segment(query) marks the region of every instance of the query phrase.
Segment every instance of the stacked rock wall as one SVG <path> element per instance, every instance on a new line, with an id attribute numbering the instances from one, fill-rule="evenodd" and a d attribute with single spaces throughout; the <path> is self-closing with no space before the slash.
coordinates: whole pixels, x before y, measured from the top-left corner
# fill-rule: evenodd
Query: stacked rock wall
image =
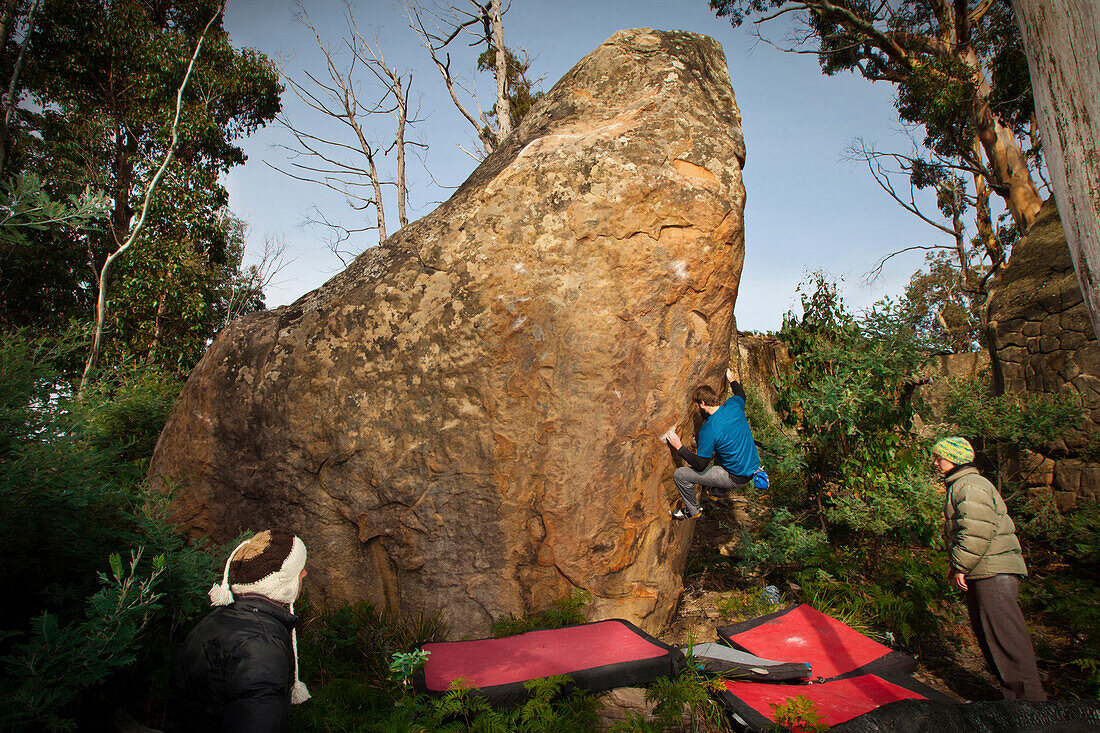
<path id="1" fill-rule="evenodd" d="M 1068 395 L 1083 408 L 1083 419 L 1078 429 L 1045 449 L 1043 454 L 1025 455 L 1022 477 L 1037 493 L 1052 492 L 1061 510 L 1072 508 L 1078 501 L 1100 501 L 1100 464 L 1085 460 L 1082 454 L 1100 432 L 1100 347 L 1092 331 L 1054 200 L 1047 200 L 1027 237 L 1014 247 L 1009 263 L 996 282 L 990 305 L 990 318 L 1006 393 Z"/>

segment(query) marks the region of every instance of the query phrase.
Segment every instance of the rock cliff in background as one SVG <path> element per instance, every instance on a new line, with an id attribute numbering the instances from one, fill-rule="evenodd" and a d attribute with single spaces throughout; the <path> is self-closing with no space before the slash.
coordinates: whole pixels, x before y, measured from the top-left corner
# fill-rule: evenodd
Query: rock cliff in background
<path id="1" fill-rule="evenodd" d="M 642 29 L 618 32 L 566 75 L 446 204 L 364 254 L 327 284 L 288 306 L 240 319 L 219 335 L 192 374 L 163 431 L 150 473 L 177 486 L 171 515 L 188 533 L 228 541 L 243 528 L 286 527 L 298 532 L 310 548 L 308 591 L 325 606 L 363 598 L 407 613 L 443 611 L 456 636 L 484 633 L 493 619 L 540 610 L 579 587 L 593 594 L 590 617 L 624 617 L 655 631 L 671 617 L 678 599 L 691 525 L 670 522 L 672 458 L 658 437 L 671 426 L 687 427 L 689 391 L 699 381 L 722 382 L 743 255 L 743 146 L 739 115 L 720 46 L 702 35 Z"/>
<path id="2" fill-rule="evenodd" d="M 1005 391 L 1072 395 L 1084 409 L 1082 428 L 1050 448 L 1051 458 L 1033 455 L 1026 460 L 1034 470 L 1024 477 L 1033 485 L 1053 492 L 1060 508 L 1069 509 L 1079 500 L 1100 501 L 1100 465 L 1078 459 L 1075 455 L 1100 433 L 1100 347 L 1093 333 L 1054 200 L 1050 199 L 1043 207 L 1028 236 L 1014 247 L 1007 268 L 998 280 L 990 305 L 990 317 L 1002 370 Z"/>
<path id="3" fill-rule="evenodd" d="M 789 371 L 791 363 L 787 345 L 773 335 L 735 332 L 730 347 L 730 364 L 736 378 L 748 389 L 757 393 L 762 399 L 766 408 L 771 409 L 779 396 L 774 382 L 780 374 Z"/>

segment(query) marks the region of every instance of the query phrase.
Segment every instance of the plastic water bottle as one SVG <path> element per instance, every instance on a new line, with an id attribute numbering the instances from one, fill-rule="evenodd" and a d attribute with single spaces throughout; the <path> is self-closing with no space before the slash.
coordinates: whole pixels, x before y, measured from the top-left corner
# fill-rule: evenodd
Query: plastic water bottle
<path id="1" fill-rule="evenodd" d="M 778 605 L 780 601 L 780 594 L 778 588 L 773 585 L 768 585 L 763 590 L 762 594 L 767 603 L 771 605 Z"/>

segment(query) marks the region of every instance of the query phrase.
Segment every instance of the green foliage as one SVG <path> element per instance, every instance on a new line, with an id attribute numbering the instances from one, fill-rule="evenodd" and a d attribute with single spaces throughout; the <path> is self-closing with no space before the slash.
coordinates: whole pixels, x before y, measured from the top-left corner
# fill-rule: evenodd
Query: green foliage
<path id="1" fill-rule="evenodd" d="M 805 518 L 799 520 L 785 507 L 777 507 L 771 514 L 758 533 L 742 537 L 742 565 L 764 569 L 772 572 L 793 570 L 803 567 L 819 565 L 826 561 L 830 548 L 825 531 L 804 526 Z"/>
<path id="2" fill-rule="evenodd" d="M 340 678 L 361 677 L 368 683 L 379 685 L 391 679 L 391 662 L 395 654 L 404 654 L 416 644 L 446 639 L 448 629 L 440 614 L 404 618 L 387 608 L 379 609 L 367 602 L 358 602 L 323 615 L 313 616 L 300 633 L 301 659 L 304 674 L 323 685 Z M 303 617 L 309 615 L 308 604 L 301 604 Z"/>
<path id="3" fill-rule="evenodd" d="M 87 391 L 81 402 L 73 406 L 83 422 L 85 440 L 92 446 L 135 466 L 135 478 L 143 476 L 159 435 L 182 385 L 177 374 L 166 374 L 154 366 L 132 363 L 127 359 L 111 369 L 100 373 L 99 378 Z"/>
<path id="4" fill-rule="evenodd" d="M 757 391 L 750 387 L 744 387 L 746 394 L 746 417 L 751 427 L 753 436 L 759 445 L 759 452 L 762 464 L 768 472 L 772 483 L 799 474 L 805 470 L 805 457 L 796 433 L 780 424 L 776 414 Z"/>
<path id="5" fill-rule="evenodd" d="M 1031 503 L 1015 510 L 1017 528 L 1027 546 L 1047 550 L 1060 557 L 1072 567 L 1075 575 L 1100 581 L 1100 505 L 1088 502 L 1065 514 L 1058 512 L 1051 501 Z"/>
<path id="6" fill-rule="evenodd" d="M 821 723 L 822 717 L 816 703 L 802 695 L 786 699 L 781 703 L 774 703 L 770 704 L 776 724 L 783 729 L 788 730 L 792 733 L 816 733 L 827 730 L 828 726 Z"/>
<path id="7" fill-rule="evenodd" d="M 918 451 L 908 431 L 913 413 L 910 396 L 922 355 L 910 325 L 910 313 L 887 299 L 858 319 L 847 312 L 835 286 L 818 272 L 802 287 L 802 319 L 788 313 L 779 336 L 786 342 L 793 361 L 790 371 L 775 380 L 779 393 L 778 408 L 786 414 L 786 423 L 796 431 L 804 459 L 811 506 L 806 507 L 823 522 L 829 517 L 825 506 L 831 502 L 834 486 L 864 502 L 879 501 L 869 496 L 893 488 L 895 483 L 884 476 L 917 459 Z"/>
<path id="8" fill-rule="evenodd" d="M 1015 18 L 1009 7 L 993 5 L 985 23 L 979 27 L 974 40 L 982 56 L 989 58 L 990 75 L 992 84 L 991 105 L 995 113 L 1002 122 L 1019 134 L 1026 130 L 1034 113 L 1034 100 L 1027 57 Z"/>
<path id="9" fill-rule="evenodd" d="M 131 376 L 117 371 L 110 384 L 98 385 L 77 405 L 60 369 L 82 344 L 73 334 L 58 342 L 21 332 L 0 334 L 0 498 L 6 510 L 0 514 L 0 531 L 8 540 L 1 579 L 10 595 L 0 611 L 0 654 L 24 660 L 10 672 L 41 677 L 41 685 L 21 676 L 5 679 L 5 689 L 21 690 L 22 700 L 11 705 L 25 717 L 28 709 L 49 694 L 57 725 L 77 715 L 100 717 L 133 700 L 163 700 L 166 670 L 180 629 L 209 605 L 203 592 L 221 565 L 203 544 L 188 544 L 164 521 L 166 497 L 149 495 L 144 484 L 144 467 L 173 393 L 170 382 L 141 369 Z M 104 559 L 140 548 L 159 560 L 146 576 L 132 566 L 125 575 L 118 561 L 108 564 Z M 45 690 L 62 673 L 74 676 Z M 75 668 L 63 671 L 50 666 L 64 662 Z M 113 578 L 108 588 L 103 585 L 108 570 Z M 73 646 L 83 635 L 88 644 Z"/>
<path id="10" fill-rule="evenodd" d="M 986 442 L 1007 447 L 1035 449 L 1077 425 L 1082 413 L 1079 402 L 1068 395 L 1050 396 L 1036 393 L 993 395 L 986 379 L 978 378 L 952 380 L 945 404 L 945 416 L 949 422 L 956 424 L 963 435 L 977 437 Z"/>
<path id="11" fill-rule="evenodd" d="M 23 80 L 33 102 L 19 109 L 10 131 L 8 165 L 20 181 L 42 180 L 40 195 L 21 198 L 23 209 L 39 200 L 69 201 L 69 210 L 85 204 L 96 217 L 111 214 L 101 231 L 86 226 L 92 219 L 55 210 L 40 221 L 13 220 L 21 245 L 8 248 L 0 262 L 0 288 L 5 294 L 0 326 L 24 326 L 55 335 L 71 319 L 91 320 L 97 287 L 90 275 L 129 233 L 129 224 L 169 143 L 177 92 L 201 31 L 219 8 L 216 1 L 148 3 L 60 0 L 44 4 L 37 15 Z M 223 321 L 226 286 L 240 273 L 240 249 L 226 207 L 228 197 L 220 176 L 245 158 L 235 141 L 271 121 L 279 109 L 280 84 L 275 66 L 260 53 L 232 48 L 219 19 L 205 39 L 184 98 L 175 160 L 158 188 L 141 241 L 118 262 L 110 282 L 104 360 L 115 361 L 130 353 L 186 375 Z M 89 189 L 106 190 L 105 195 L 92 195 Z"/>
<path id="12" fill-rule="evenodd" d="M 459 680 L 442 697 L 434 698 L 414 692 L 408 683 L 428 654 L 420 650 L 408 651 L 418 644 L 446 639 L 447 629 L 439 616 L 404 619 L 386 608 L 380 611 L 369 603 L 358 603 L 327 614 L 312 616 L 300 631 L 300 662 L 313 696 L 309 704 L 292 709 L 294 727 L 311 730 L 350 731 L 533 731 L 590 730 L 595 723 L 596 698 L 570 688 L 567 678 L 555 677 L 526 683 L 531 697 L 520 707 L 505 710 L 492 708 L 483 697 L 464 688 Z M 577 592 L 535 617 L 517 619 L 513 616 L 494 625 L 494 633 L 501 635 L 584 622 L 582 611 L 590 596 Z"/>
<path id="13" fill-rule="evenodd" d="M 569 679 L 563 675 L 528 681 L 524 685 L 529 697 L 520 707 L 509 710 L 494 709 L 480 696 L 470 692 L 457 681 L 447 693 L 427 707 L 427 715 L 421 721 L 427 731 L 469 731 L 473 733 L 507 733 L 513 731 L 525 733 L 555 733 L 568 730 L 591 730 L 597 719 L 596 711 L 598 704 L 596 698 L 579 691 L 569 689 Z"/>
<path id="14" fill-rule="evenodd" d="M 9 560 L 0 572 L 12 598 L 0 609 L 0 628 L 19 628 L 43 606 L 57 613 L 79 613 L 79 601 L 94 592 L 96 572 L 102 570 L 103 557 L 126 546 L 118 544 L 120 526 L 130 529 L 125 513 L 129 503 L 129 483 L 114 480 L 119 463 L 109 452 L 93 448 L 82 439 L 83 425 L 65 395 L 68 390 L 57 367 L 81 343 L 72 335 L 61 342 L 30 338 L 24 333 L 0 333 L 0 499 L 6 510 L 0 513 L 0 534 L 13 540 L 8 548 Z"/>
<path id="15" fill-rule="evenodd" d="M 947 589 L 941 574 L 929 575 L 928 565 L 943 562 L 933 550 L 939 541 L 942 490 L 928 469 L 924 447 L 909 431 L 913 411 L 910 399 L 925 345 L 916 337 L 909 310 L 886 300 L 858 318 L 846 310 L 835 285 L 818 272 L 801 288 L 803 313 L 799 319 L 788 313 L 780 337 L 786 342 L 793 361 L 789 373 L 776 380 L 778 406 L 787 426 L 769 425 L 766 410 L 753 417 L 754 434 L 760 428 L 764 455 L 775 451 L 773 483 L 765 492 L 750 492 L 748 499 L 759 520 L 741 528 L 738 549 L 741 571 L 752 578 L 792 579 L 814 606 L 852 618 L 857 624 L 891 634 L 901 645 L 914 646 L 938 628 L 935 613 Z"/>
<path id="16" fill-rule="evenodd" d="M 647 685 L 645 699 L 652 707 L 652 719 L 648 720 L 642 714 L 628 713 L 624 720 L 612 727 L 612 733 L 656 733 L 673 730 L 707 731 L 711 733 L 724 733 L 731 730 L 729 723 L 721 708 L 712 695 L 722 689 L 722 678 L 708 677 L 699 671 L 689 652 L 685 669 L 677 677 L 662 677 Z"/>
<path id="17" fill-rule="evenodd" d="M 911 308 L 913 325 L 919 337 L 938 348 L 957 353 L 979 350 L 982 342 L 980 304 L 977 294 L 965 289 L 961 272 L 946 253 L 940 252 L 927 255 L 924 269 L 913 274 L 905 289 L 905 302 Z M 979 273 L 972 271 L 971 278 L 977 278 Z"/>
<path id="18" fill-rule="evenodd" d="M 796 576 L 803 590 L 803 596 L 813 607 L 831 614 L 856 629 L 916 651 L 922 638 L 936 636 L 939 622 L 934 614 L 944 600 L 948 589 L 945 581 L 946 561 L 943 553 L 897 546 L 842 549 L 828 566 L 833 572 L 818 568 L 804 570 Z"/>
<path id="19" fill-rule="evenodd" d="M 531 616 L 519 617 L 510 614 L 505 618 L 493 622 L 491 629 L 494 636 L 499 638 L 539 629 L 559 628 L 565 626 L 581 624 L 586 621 L 583 609 L 591 601 L 591 596 L 587 591 L 576 589 L 569 597 L 556 600 L 551 608 Z"/>
<path id="20" fill-rule="evenodd" d="M 876 3 L 865 0 L 830 2 L 823 0 L 710 0 L 711 8 L 737 28 L 755 13 L 764 20 L 787 17 L 794 11 L 806 31 L 789 40 L 799 52 L 815 51 L 825 76 L 852 71 L 871 81 L 885 81 L 896 86 L 895 104 L 901 122 L 924 126 L 924 145 L 932 156 L 965 172 L 982 171 L 992 191 L 1003 198 L 1016 221 L 1024 220 L 1015 196 L 1022 196 L 1034 203 L 1039 198 L 1029 170 L 1020 171 L 1014 157 L 1031 143 L 1028 137 L 1033 105 L 1026 59 L 1010 3 L 966 0 L 954 4 L 921 0 Z M 1016 135 L 997 134 L 998 144 L 981 144 L 995 133 L 999 124 Z M 1032 149 L 1029 164 L 1038 170 L 1038 151 Z M 919 176 L 912 183 L 920 189 Z"/>
<path id="21" fill-rule="evenodd" d="M 522 58 L 511 49 L 505 48 L 506 76 L 509 101 L 511 127 L 515 128 L 535 103 L 543 96 L 543 92 L 532 92 L 533 82 L 526 77 L 532 63 L 525 52 L 521 51 Z M 496 49 L 490 46 L 478 56 L 477 67 L 482 72 L 496 71 Z M 495 103 L 491 115 L 494 120 L 497 114 Z"/>
<path id="22" fill-rule="evenodd" d="M 1089 693 L 1096 699 L 1100 700 L 1100 660 L 1093 658 L 1082 658 L 1073 660 L 1072 665 L 1084 671 L 1088 674 L 1091 688 Z"/>
<path id="23" fill-rule="evenodd" d="M 95 222 L 106 217 L 110 210 L 110 201 L 102 192 L 86 187 L 81 194 L 70 194 L 65 202 L 58 202 L 51 199 L 45 190 L 41 179 L 33 173 L 25 173 L 3 182 L 0 186 L 0 246 L 8 250 L 29 245 L 27 235 L 29 231 L 46 231 L 55 226 L 62 226 L 77 229 L 87 229 Z"/>
<path id="24" fill-rule="evenodd" d="M 162 595 L 156 587 L 167 563 L 163 555 L 156 556 L 148 573 L 139 574 L 138 567 L 143 552 L 141 548 L 131 554 L 129 566 L 125 569 L 118 554 L 109 557 L 110 575 L 99 573 L 102 589 L 90 598 L 85 621 L 63 624 L 56 615 L 45 613 L 34 619 L 30 638 L 16 646 L 14 652 L 4 657 L 6 692 L 0 710 L 0 725 L 6 730 L 28 729 L 71 730 L 76 729 L 76 721 L 68 716 L 76 700 L 89 688 L 107 679 L 112 673 L 136 661 L 141 634 L 161 604 Z"/>
<path id="25" fill-rule="evenodd" d="M 720 597 L 716 603 L 716 607 L 720 615 L 729 621 L 736 622 L 764 615 L 775 610 L 776 606 L 768 602 L 763 595 L 763 586 L 759 585 L 740 590 L 733 590 Z"/>
<path id="26" fill-rule="evenodd" d="M 909 465 L 898 471 L 884 471 L 873 477 L 866 491 L 858 492 L 836 492 L 825 514 L 831 524 L 883 539 L 888 538 L 930 547 L 939 537 L 939 519 L 942 513 L 942 489 L 925 467 Z"/>
<path id="27" fill-rule="evenodd" d="M 689 659 L 689 666 L 676 678 L 662 677 L 647 686 L 646 701 L 654 705 L 653 714 L 664 730 L 675 729 L 683 724 L 685 708 L 690 714 L 690 729 L 697 729 L 701 724 L 704 730 L 714 731 L 729 730 L 719 705 L 711 696 L 715 683 L 699 673 Z"/>
<path id="28" fill-rule="evenodd" d="M 973 77 L 974 69 L 962 59 L 946 55 L 932 56 L 924 63 L 915 66 L 904 83 L 899 84 L 896 106 L 901 120 L 924 125 L 926 132 L 924 145 L 935 153 L 948 158 L 964 157 L 970 154 L 975 136 L 975 128 L 971 111 L 976 102 L 978 89 Z"/>
<path id="29" fill-rule="evenodd" d="M 408 679 L 427 662 L 430 652 L 423 649 L 418 649 L 411 652 L 397 652 L 392 655 L 389 667 L 391 679 L 402 681 Z"/>

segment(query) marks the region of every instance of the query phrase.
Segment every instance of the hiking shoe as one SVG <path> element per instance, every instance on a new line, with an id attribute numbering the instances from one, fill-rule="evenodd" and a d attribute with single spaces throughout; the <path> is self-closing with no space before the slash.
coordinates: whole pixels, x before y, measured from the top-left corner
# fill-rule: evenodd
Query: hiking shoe
<path id="1" fill-rule="evenodd" d="M 671 515 L 674 520 L 683 520 L 700 517 L 701 511 L 697 514 L 692 515 L 688 514 L 681 508 L 671 512 Z"/>

